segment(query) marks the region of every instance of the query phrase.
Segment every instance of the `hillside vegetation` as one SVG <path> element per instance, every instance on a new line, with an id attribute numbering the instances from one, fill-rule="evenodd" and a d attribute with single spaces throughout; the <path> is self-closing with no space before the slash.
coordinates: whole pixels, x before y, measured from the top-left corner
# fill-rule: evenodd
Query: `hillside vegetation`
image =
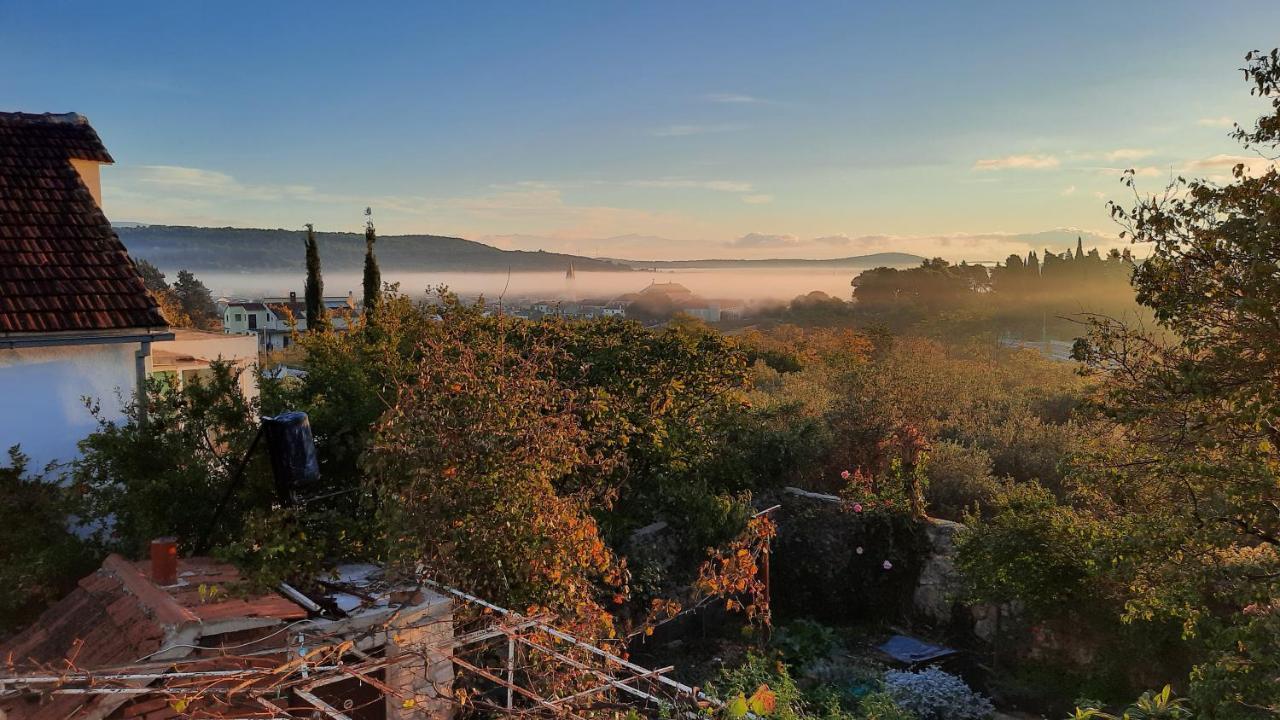
<path id="1" fill-rule="evenodd" d="M 301 271 L 304 267 L 300 230 L 278 229 L 214 228 L 152 225 L 137 227 L 117 227 L 116 231 L 134 258 L 146 260 L 163 269 L 182 268 L 194 271 Z M 426 271 L 565 271 L 571 262 L 578 271 L 629 271 L 628 267 L 613 262 L 558 253 L 504 250 L 461 238 L 430 235 L 387 235 L 378 238 L 378 256 L 383 265 L 407 272 Z M 332 271 L 358 271 L 362 266 L 365 247 L 363 234 L 349 233 L 317 232 L 317 239 L 326 269 Z"/>

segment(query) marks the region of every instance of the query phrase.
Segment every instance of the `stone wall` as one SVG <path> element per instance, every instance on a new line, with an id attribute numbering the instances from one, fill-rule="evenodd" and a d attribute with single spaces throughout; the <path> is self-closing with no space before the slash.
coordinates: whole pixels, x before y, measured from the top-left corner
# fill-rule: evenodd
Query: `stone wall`
<path id="1" fill-rule="evenodd" d="M 972 635 L 985 642 L 992 642 L 1001 628 L 1020 615 L 1020 609 L 1014 604 L 997 605 L 987 604 L 967 605 L 963 603 L 964 580 L 956 565 L 956 538 L 966 527 L 961 523 L 928 517 L 926 531 L 930 550 L 923 563 L 913 596 L 913 610 L 922 618 L 939 626 L 946 626 Z"/>

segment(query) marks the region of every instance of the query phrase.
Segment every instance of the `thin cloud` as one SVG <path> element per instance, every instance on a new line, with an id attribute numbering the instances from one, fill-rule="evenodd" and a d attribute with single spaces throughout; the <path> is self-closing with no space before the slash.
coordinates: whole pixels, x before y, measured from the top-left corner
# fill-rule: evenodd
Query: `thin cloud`
<path id="1" fill-rule="evenodd" d="M 1245 156 L 1225 154 L 1219 154 L 1190 162 L 1187 166 L 1188 171 L 1210 173 L 1210 179 L 1217 180 L 1223 180 L 1230 176 L 1237 165 L 1243 165 L 1245 175 L 1260 175 L 1278 166 L 1275 161 L 1257 156 Z"/>
<path id="2" fill-rule="evenodd" d="M 811 241 L 815 244 L 842 247 L 851 245 L 854 239 L 849 236 L 842 234 L 835 234 L 826 236 L 816 237 Z"/>
<path id="3" fill-rule="evenodd" d="M 1074 195 L 1077 189 L 1075 185 L 1069 185 L 1060 192 L 1060 195 L 1065 196 L 1069 196 Z"/>
<path id="4" fill-rule="evenodd" d="M 311 200 L 320 198 L 314 187 L 300 184 L 246 184 L 226 173 L 198 168 L 164 165 L 148 165 L 126 169 L 126 178 L 144 186 L 160 186 L 167 190 L 183 193 L 220 197 L 262 200 Z"/>
<path id="5" fill-rule="evenodd" d="M 706 100 L 711 102 L 729 104 L 766 104 L 771 102 L 765 99 L 750 95 L 734 93 L 713 93 L 705 96 Z"/>
<path id="6" fill-rule="evenodd" d="M 691 124 L 675 124 L 652 130 L 650 134 L 656 137 L 682 137 L 716 133 L 733 132 L 743 129 L 742 125 L 720 124 L 707 125 Z"/>
<path id="7" fill-rule="evenodd" d="M 1097 168 L 1097 174 L 1105 177 L 1114 178 L 1118 178 L 1131 169 L 1136 177 L 1153 177 L 1161 175 L 1164 171 L 1157 167 L 1153 166 L 1140 166 L 1131 168 L 1109 167 Z"/>
<path id="8" fill-rule="evenodd" d="M 768 194 L 753 194 L 751 195 L 744 195 L 741 199 L 743 203 L 750 204 L 767 204 L 772 202 L 775 196 Z"/>
<path id="9" fill-rule="evenodd" d="M 1123 148 L 1109 152 L 1104 155 L 1105 159 L 1112 162 L 1138 160 L 1154 154 L 1154 151 L 1148 149 L 1130 148 Z"/>
<path id="10" fill-rule="evenodd" d="M 972 169 L 980 171 L 993 171 L 1011 169 L 1049 169 L 1059 167 L 1060 163 L 1057 157 L 1051 155 L 1037 154 L 1016 154 L 997 158 L 977 160 Z"/>
<path id="11" fill-rule="evenodd" d="M 661 178 L 657 179 L 645 179 L 628 181 L 623 184 L 633 187 L 673 189 L 699 189 L 719 192 L 738 193 L 751 193 L 754 189 L 752 183 L 743 181 L 721 180 L 698 180 L 683 178 Z"/>
<path id="12" fill-rule="evenodd" d="M 1230 116 L 1222 116 L 1201 118 L 1196 121 L 1196 125 L 1206 127 L 1225 128 L 1232 127 L 1234 123 Z"/>
<path id="13" fill-rule="evenodd" d="M 792 247 L 800 244 L 800 240 L 797 236 L 788 234 L 773 234 L 749 233 L 727 243 L 728 246 L 738 248 L 775 248 Z"/>

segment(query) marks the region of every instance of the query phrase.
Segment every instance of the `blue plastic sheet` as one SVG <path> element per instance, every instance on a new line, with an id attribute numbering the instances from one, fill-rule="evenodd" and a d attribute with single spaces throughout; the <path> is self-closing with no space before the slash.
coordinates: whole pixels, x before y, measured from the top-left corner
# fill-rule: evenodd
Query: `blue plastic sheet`
<path id="1" fill-rule="evenodd" d="M 895 635 L 878 647 L 881 651 L 900 662 L 908 664 L 917 664 L 950 656 L 956 654 L 956 650 L 937 645 L 930 644 L 917 639 L 902 635 Z"/>

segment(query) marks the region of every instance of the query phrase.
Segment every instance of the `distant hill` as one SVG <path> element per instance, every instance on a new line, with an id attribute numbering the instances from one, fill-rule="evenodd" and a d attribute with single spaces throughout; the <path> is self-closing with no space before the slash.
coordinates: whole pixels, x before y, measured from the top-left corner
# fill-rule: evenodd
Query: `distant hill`
<path id="1" fill-rule="evenodd" d="M 114 228 L 133 257 L 147 260 L 164 270 L 177 269 L 230 272 L 252 271 L 273 272 L 300 271 L 304 269 L 304 230 L 217 228 L 159 225 L 141 226 L 122 225 Z M 565 272 L 571 263 L 577 271 L 631 271 L 630 265 L 559 253 L 504 250 L 461 238 L 427 235 L 389 235 L 378 237 L 376 248 L 379 263 L 384 272 L 391 268 L 404 272 L 429 271 L 550 271 Z M 317 237 L 324 269 L 331 271 L 359 271 L 362 267 L 365 247 L 363 234 L 320 232 Z"/>
<path id="2" fill-rule="evenodd" d="M 714 259 L 659 261 L 636 261 L 615 259 L 611 261 L 637 269 L 663 268 L 841 268 L 904 267 L 919 265 L 926 258 L 906 253 L 887 252 L 830 259 Z"/>

